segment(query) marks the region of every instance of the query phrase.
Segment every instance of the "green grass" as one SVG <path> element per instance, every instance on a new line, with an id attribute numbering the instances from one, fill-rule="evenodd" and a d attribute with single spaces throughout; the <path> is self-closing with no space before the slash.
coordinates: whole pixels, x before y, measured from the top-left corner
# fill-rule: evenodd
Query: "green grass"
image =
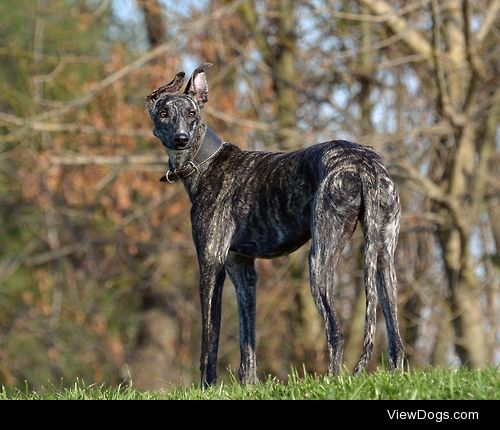
<path id="1" fill-rule="evenodd" d="M 116 399 L 124 400 L 129 399 L 304 399 L 500 399 L 500 368 L 489 368 L 488 369 L 473 371 L 465 369 L 434 369 L 423 371 L 411 371 L 403 373 L 391 373 L 380 371 L 368 375 L 354 376 L 347 373 L 336 378 L 315 377 L 308 375 L 300 378 L 293 373 L 286 383 L 271 379 L 255 386 L 242 386 L 237 382 L 225 383 L 203 390 L 197 387 L 185 388 L 176 388 L 163 392 L 141 392 L 134 389 L 132 385 L 126 384 L 116 387 L 88 385 L 79 380 L 70 388 L 57 389 L 53 386 L 35 391 L 18 389 L 12 390 L 2 387 L 0 391 L 0 400 L 11 399 Z"/>

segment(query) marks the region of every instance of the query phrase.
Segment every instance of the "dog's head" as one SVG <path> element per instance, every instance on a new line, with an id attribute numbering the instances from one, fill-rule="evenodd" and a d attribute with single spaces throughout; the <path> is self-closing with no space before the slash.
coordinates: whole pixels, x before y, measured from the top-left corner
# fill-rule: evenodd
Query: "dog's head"
<path id="1" fill-rule="evenodd" d="M 208 99 L 208 88 L 205 71 L 212 64 L 204 64 L 194 71 L 182 95 L 178 94 L 184 82 L 185 72 L 179 72 L 171 82 L 153 91 L 146 99 L 146 104 L 153 123 L 153 134 L 159 138 L 167 149 L 174 150 L 187 150 L 191 148 L 196 131 L 201 122 L 201 110 Z"/>

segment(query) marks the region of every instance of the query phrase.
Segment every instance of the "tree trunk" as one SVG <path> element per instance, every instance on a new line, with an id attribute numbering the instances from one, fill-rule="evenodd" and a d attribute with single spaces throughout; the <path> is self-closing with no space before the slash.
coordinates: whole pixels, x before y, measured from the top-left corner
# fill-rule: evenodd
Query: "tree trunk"
<path id="1" fill-rule="evenodd" d="M 443 254 L 445 270 L 447 275 L 450 294 L 450 304 L 452 315 L 452 322 L 455 333 L 455 346 L 457 354 L 463 364 L 476 368 L 485 366 L 488 361 L 487 344 L 485 334 L 484 316 L 481 307 L 481 289 L 474 271 L 470 248 L 471 227 L 478 219 L 471 219 L 475 210 L 470 204 L 469 192 L 473 187 L 475 148 L 476 131 L 473 124 L 468 124 L 456 133 L 455 138 L 458 143 L 458 148 L 452 156 L 442 182 L 447 185 L 447 194 L 458 201 L 462 212 L 451 216 L 456 220 L 450 225 L 441 226 L 438 235 Z"/>
<path id="2" fill-rule="evenodd" d="M 452 321 L 455 333 L 455 346 L 457 354 L 464 365 L 469 365 L 473 368 L 479 368 L 485 366 L 488 360 L 487 348 L 485 336 L 484 318 L 480 302 L 480 289 L 473 268 L 468 249 L 468 244 L 462 245 L 460 235 L 456 229 L 440 233 L 440 243 L 443 250 L 444 261 L 450 290 L 450 300 L 452 316 Z"/>
<path id="3" fill-rule="evenodd" d="M 177 337 L 179 330 L 179 325 L 174 312 L 168 306 L 162 286 L 157 285 L 159 279 L 153 278 L 140 282 L 136 291 L 140 297 L 140 322 L 138 338 L 135 346 L 131 351 L 129 358 L 129 370 L 135 387 L 144 390 L 160 389 L 174 379 L 178 379 L 180 374 L 179 368 L 175 364 L 177 345 Z M 158 0 L 137 0 L 138 6 L 143 9 L 148 40 L 152 48 L 164 42 L 166 37 L 165 24 L 162 8 Z"/>
<path id="4" fill-rule="evenodd" d="M 175 313 L 169 310 L 164 296 L 154 291 L 154 286 L 141 292 L 140 327 L 136 345 L 132 353 L 128 364 L 134 387 L 140 390 L 158 390 L 163 388 L 168 384 L 180 380 L 181 373 L 176 361 L 176 356 L 179 326 Z"/>
<path id="5" fill-rule="evenodd" d="M 297 41 L 295 32 L 296 24 L 296 0 L 273 0 L 270 5 L 273 18 L 269 19 L 264 32 L 259 27 L 258 14 L 252 2 L 244 3 L 240 8 L 241 15 L 248 28 L 253 35 L 258 48 L 265 62 L 272 72 L 273 86 L 275 94 L 275 109 L 279 129 L 277 135 L 279 149 L 287 150 L 296 149 L 299 143 L 296 136 L 297 125 L 298 95 L 296 89 L 300 84 L 295 62 L 297 47 Z M 268 37 L 271 33 L 273 37 Z"/>
<path id="6" fill-rule="evenodd" d="M 360 84 L 360 90 L 359 94 L 361 135 L 370 135 L 373 131 L 371 119 L 373 104 L 371 100 L 373 64 L 369 47 L 371 43 L 372 24 L 368 21 L 362 21 L 360 25 L 361 27 L 361 51 L 358 68 L 358 80 Z M 359 358 L 364 335 L 365 313 L 365 305 L 366 297 L 363 277 L 355 278 L 353 275 L 352 280 L 357 279 L 356 284 L 350 287 L 357 289 L 352 306 L 352 315 L 349 322 L 350 326 L 346 330 L 346 336 L 344 356 L 347 368 L 353 369 Z M 352 239 L 353 246 L 356 240 L 357 244 L 355 273 L 363 273 L 364 255 L 364 243 L 361 234 L 355 234 Z M 361 14 L 367 13 L 367 7 L 361 4 Z"/>
<path id="7" fill-rule="evenodd" d="M 441 300 L 436 304 L 435 314 L 438 320 L 437 323 L 437 333 L 434 342 L 431 354 L 430 361 L 431 366 L 444 367 L 448 367 L 450 363 L 450 352 L 453 342 L 454 336 L 453 329 L 450 323 L 450 312 L 448 304 L 445 300 Z"/>
<path id="8" fill-rule="evenodd" d="M 468 60 L 468 50 L 467 29 L 470 24 L 461 8 L 466 4 L 459 0 L 452 0 L 449 4 L 442 25 L 436 3 L 434 3 L 436 64 L 437 69 L 441 104 L 441 113 L 453 125 L 455 130 L 452 142 L 447 142 L 449 147 L 456 146 L 451 152 L 441 180 L 441 186 L 454 201 L 459 209 L 449 210 L 451 225 L 441 226 L 438 234 L 444 260 L 450 294 L 450 304 L 455 335 L 455 349 L 463 364 L 476 368 L 486 365 L 488 358 L 485 331 L 484 318 L 480 303 L 481 290 L 475 275 L 470 250 L 471 227 L 477 220 L 477 208 L 472 205 L 479 200 L 477 195 L 470 198 L 471 192 L 481 192 L 476 188 L 475 178 L 477 126 L 472 120 L 464 122 L 460 119 L 467 114 L 468 104 L 472 101 L 474 96 L 473 91 L 476 86 L 474 79 L 480 79 L 474 73 L 472 64 Z M 439 32 L 443 33 L 448 61 L 444 63 L 440 47 Z"/>
<path id="9" fill-rule="evenodd" d="M 279 127 L 278 137 L 280 141 L 280 146 L 284 149 L 296 149 L 298 144 L 294 132 L 297 128 L 297 120 L 298 98 L 296 89 L 299 85 L 295 62 L 296 50 L 296 38 L 295 29 L 296 25 L 295 6 L 295 0 L 279 0 L 278 4 L 277 33 L 277 43 L 275 47 L 276 57 L 273 69 L 274 81 L 274 85 L 277 96 L 277 111 Z"/>
<path id="10" fill-rule="evenodd" d="M 139 8 L 143 11 L 148 40 L 151 47 L 153 48 L 165 42 L 166 34 L 166 26 L 162 7 L 160 4 L 159 0 L 137 0 Z"/>

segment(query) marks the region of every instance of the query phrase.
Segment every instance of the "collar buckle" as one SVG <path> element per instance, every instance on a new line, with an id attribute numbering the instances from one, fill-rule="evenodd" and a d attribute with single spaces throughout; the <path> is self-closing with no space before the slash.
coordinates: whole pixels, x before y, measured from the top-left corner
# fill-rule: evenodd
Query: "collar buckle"
<path id="1" fill-rule="evenodd" d="M 163 182 L 174 183 L 179 180 L 191 176 L 194 172 L 198 172 L 198 166 L 195 165 L 194 161 L 191 160 L 186 164 L 182 167 L 167 171 L 167 173 L 159 180 Z M 189 171 L 187 170 L 192 169 Z"/>

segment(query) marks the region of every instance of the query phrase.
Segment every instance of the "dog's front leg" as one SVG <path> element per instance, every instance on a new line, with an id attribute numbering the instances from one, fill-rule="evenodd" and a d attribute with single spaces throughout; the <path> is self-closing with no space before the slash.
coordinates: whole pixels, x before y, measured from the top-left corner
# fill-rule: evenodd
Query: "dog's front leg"
<path id="1" fill-rule="evenodd" d="M 198 258 L 200 271 L 200 298 L 202 317 L 202 334 L 200 367 L 202 387 L 216 383 L 217 375 L 217 358 L 221 316 L 221 300 L 224 280 L 226 275 L 225 266 L 233 234 L 235 229 L 228 211 L 230 207 L 226 202 L 213 199 L 210 193 L 206 196 L 202 193 L 195 199 L 191 212 L 192 232 Z"/>
<path id="2" fill-rule="evenodd" d="M 202 386 L 207 386 L 215 383 L 217 378 L 217 359 L 221 314 L 221 299 L 225 274 L 224 265 L 211 261 L 200 261 L 200 297 L 202 317 L 202 337 L 200 367 Z"/>
<path id="3" fill-rule="evenodd" d="M 236 289 L 238 303 L 240 322 L 240 342 L 241 360 L 240 367 L 238 372 L 240 380 L 243 384 L 254 384 L 258 382 L 257 373 L 256 344 L 255 326 L 256 314 L 256 290 L 257 274 L 255 268 L 255 259 L 253 258 L 229 253 L 226 263 L 226 270 L 232 281 Z"/>

